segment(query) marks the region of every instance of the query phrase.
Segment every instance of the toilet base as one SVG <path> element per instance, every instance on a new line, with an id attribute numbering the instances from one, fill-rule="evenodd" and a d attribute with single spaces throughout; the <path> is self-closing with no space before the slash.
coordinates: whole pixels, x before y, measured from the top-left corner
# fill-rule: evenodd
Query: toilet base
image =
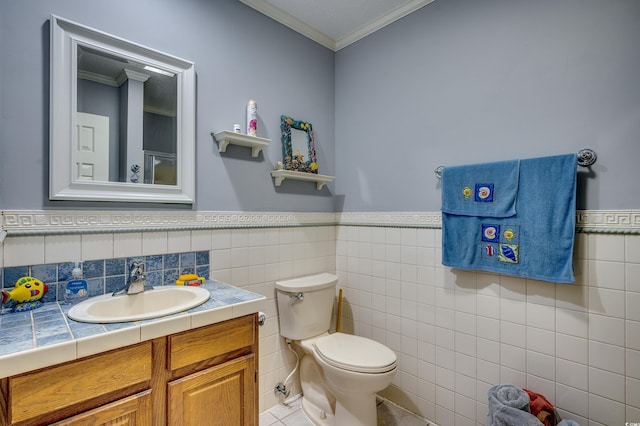
<path id="1" fill-rule="evenodd" d="M 307 398 L 302 397 L 302 409 L 309 420 L 316 426 L 377 426 L 377 418 L 376 393 L 363 398 L 343 398 L 336 400 L 335 407 L 335 415 L 316 405 Z"/>
<path id="2" fill-rule="evenodd" d="M 302 391 L 302 406 L 303 410 L 309 419 L 317 426 L 334 426 L 335 398 L 324 384 L 320 367 L 313 358 L 305 353 L 300 362 L 300 379 Z"/>
<path id="3" fill-rule="evenodd" d="M 319 407 L 312 402 L 302 396 L 302 408 L 304 412 L 307 417 L 314 425 L 319 426 L 332 426 L 336 425 L 335 421 L 335 417 L 333 413 L 325 410 Z"/>
<path id="4" fill-rule="evenodd" d="M 343 396 L 336 399 L 336 409 L 334 426 L 377 426 L 377 418 L 376 393 L 359 395 L 356 398 Z"/>

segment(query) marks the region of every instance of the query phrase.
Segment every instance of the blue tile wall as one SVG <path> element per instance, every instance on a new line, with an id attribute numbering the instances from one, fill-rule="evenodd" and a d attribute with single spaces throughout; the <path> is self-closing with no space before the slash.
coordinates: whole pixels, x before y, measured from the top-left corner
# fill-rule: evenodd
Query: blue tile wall
<path id="1" fill-rule="evenodd" d="M 180 274 L 195 273 L 208 279 L 210 258 L 209 251 L 199 251 L 158 255 L 86 261 L 82 262 L 83 275 L 88 284 L 90 297 L 112 292 L 124 288 L 128 266 L 132 261 L 139 260 L 144 261 L 148 284 L 154 286 L 173 285 Z M 48 285 L 48 291 L 42 299 L 45 303 L 50 302 L 62 301 L 66 282 L 72 277 L 72 271 L 75 266 L 75 261 L 62 263 L 0 268 L 0 286 L 3 291 L 9 291 L 14 287 L 17 280 L 25 276 L 32 276 L 39 279 Z M 41 336 L 42 339 L 55 340 L 60 336 Z"/>
<path id="2" fill-rule="evenodd" d="M 4 268 L 3 278 L 3 288 L 13 288 L 17 280 L 24 276 L 29 276 L 29 266 L 24 266 L 22 267 L 16 267 Z"/>

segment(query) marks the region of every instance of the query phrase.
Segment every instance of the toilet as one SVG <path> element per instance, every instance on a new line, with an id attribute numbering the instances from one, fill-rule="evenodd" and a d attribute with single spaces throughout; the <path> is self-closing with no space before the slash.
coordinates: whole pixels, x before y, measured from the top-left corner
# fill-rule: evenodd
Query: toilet
<path id="1" fill-rule="evenodd" d="M 302 390 L 302 408 L 309 419 L 318 426 L 330 425 L 339 426 L 377 426 L 376 394 L 390 385 L 397 368 L 397 356 L 389 347 L 370 339 L 338 332 L 329 334 L 338 278 L 328 273 L 314 275 L 276 282 L 280 334 L 301 348 L 304 354 L 300 362 L 300 379 Z"/>

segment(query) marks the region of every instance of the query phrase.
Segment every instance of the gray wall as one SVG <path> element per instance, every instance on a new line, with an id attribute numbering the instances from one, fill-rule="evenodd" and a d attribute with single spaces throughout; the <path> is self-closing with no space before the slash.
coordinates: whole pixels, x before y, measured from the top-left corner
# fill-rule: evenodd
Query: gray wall
<path id="1" fill-rule="evenodd" d="M 320 173 L 334 175 L 334 53 L 251 9 L 236 0 L 127 0 L 107 1 L 85 0 L 0 1 L 0 120 L 0 209 L 113 208 L 186 208 L 182 206 L 112 203 L 49 202 L 48 197 L 49 32 L 48 18 L 53 14 L 195 62 L 197 77 L 196 135 L 197 143 L 197 202 L 193 209 L 231 211 L 333 211 L 332 184 L 318 192 L 311 183 L 287 181 L 277 189 L 269 173 L 282 157 L 280 138 L 280 114 L 311 121 L 315 130 Z M 258 102 L 258 135 L 273 141 L 256 160 L 251 158 L 249 148 L 230 146 L 225 154 L 220 154 L 210 132 L 232 129 L 233 123 L 245 123 L 246 103 L 250 98 Z"/>
<path id="2" fill-rule="evenodd" d="M 578 209 L 640 209 L 639 171 L 640 145 L 640 2 L 636 0 L 439 0 L 336 53 L 336 207 L 338 211 L 432 211 L 440 209 L 440 188 L 432 170 L 439 166 L 560 154 L 592 147 L 599 157 L 591 172 L 579 167 Z"/>
<path id="3" fill-rule="evenodd" d="M 440 188 L 432 170 L 438 166 L 575 152 L 587 146 L 596 150 L 600 159 L 590 171 L 580 168 L 578 209 L 635 209 L 640 207 L 639 174 L 636 162 L 640 155 L 640 47 L 640 2 L 633 0 L 537 0 L 439 0 L 335 54 L 234 0 L 136 1 L 29 0 L 0 3 L 0 209 L 113 208 L 186 208 L 177 206 L 136 204 L 48 202 L 48 17 L 52 13 L 195 62 L 197 73 L 197 202 L 193 210 L 312 211 L 432 211 L 440 209 Z M 281 157 L 279 118 L 281 113 L 313 122 L 321 174 L 336 175 L 336 182 L 317 192 L 310 183 L 286 181 L 281 188 L 274 187 L 269 172 Z M 249 97 L 258 100 L 258 135 L 274 140 L 257 160 L 250 157 L 247 148 L 231 147 L 220 155 L 210 133 L 245 121 L 245 105 Z"/>

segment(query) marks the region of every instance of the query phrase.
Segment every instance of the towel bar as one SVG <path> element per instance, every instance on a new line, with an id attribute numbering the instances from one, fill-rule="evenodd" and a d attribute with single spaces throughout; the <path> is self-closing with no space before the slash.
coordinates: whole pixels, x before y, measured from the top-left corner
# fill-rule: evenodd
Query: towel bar
<path id="1" fill-rule="evenodd" d="M 588 149 L 583 149 L 577 152 L 577 163 L 579 166 L 586 167 L 593 165 L 597 159 L 597 155 L 594 150 Z M 437 179 L 441 179 L 442 173 L 444 166 L 439 166 L 434 169 L 435 175 Z"/>

